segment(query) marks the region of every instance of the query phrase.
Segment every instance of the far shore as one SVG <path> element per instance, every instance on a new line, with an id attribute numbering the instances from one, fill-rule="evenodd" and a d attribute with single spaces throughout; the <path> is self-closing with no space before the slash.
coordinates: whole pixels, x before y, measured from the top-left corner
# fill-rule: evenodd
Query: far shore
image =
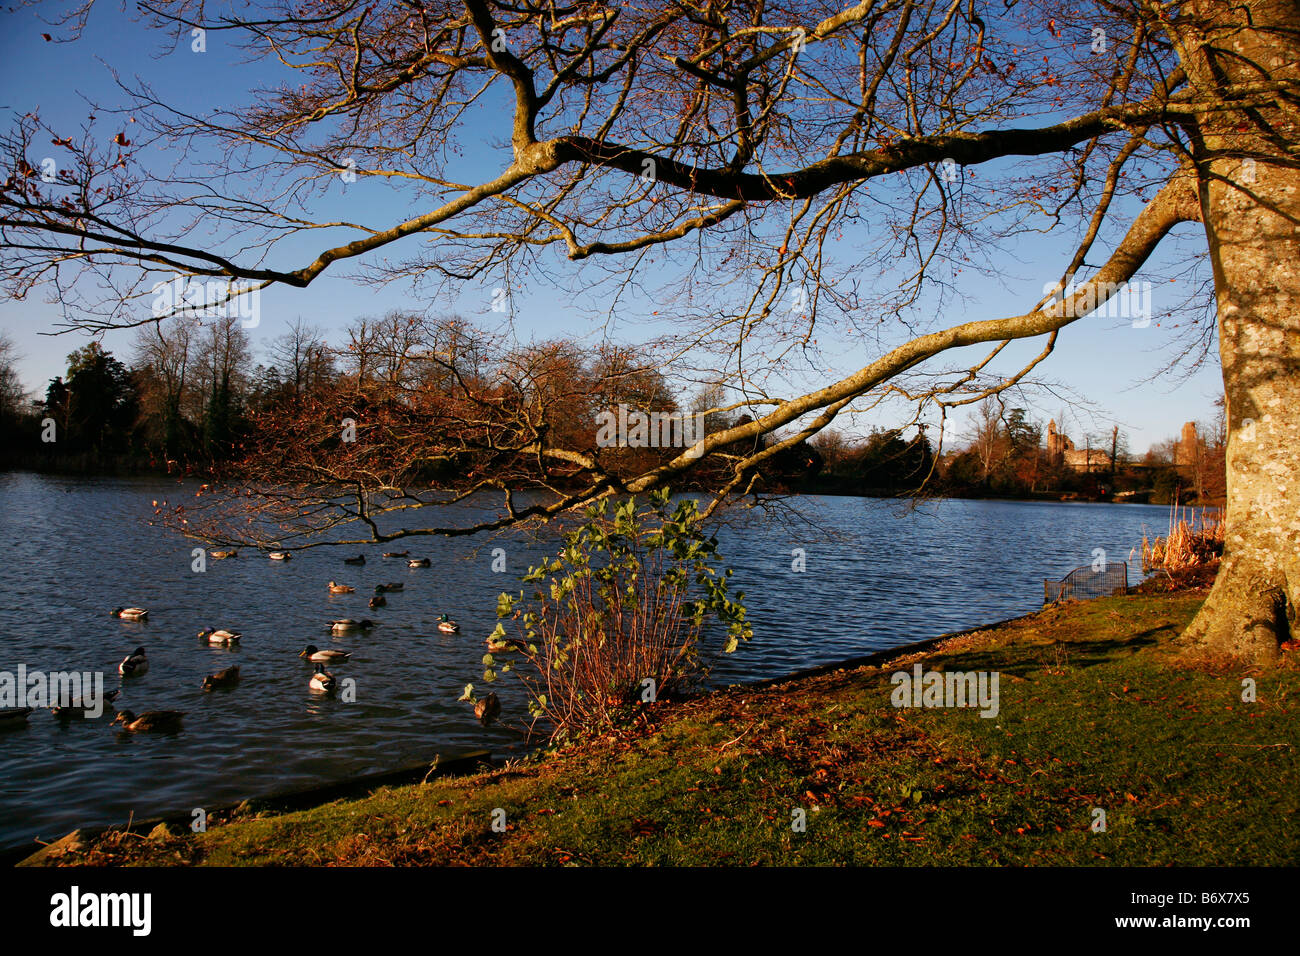
<path id="1" fill-rule="evenodd" d="M 917 494 L 886 489 L 850 489 L 837 482 L 821 484 L 813 483 L 807 487 L 776 489 L 760 493 L 774 495 L 852 497 L 876 500 L 957 500 L 1041 503 L 1146 504 L 1167 507 L 1175 502 L 1153 499 L 1150 491 L 1129 495 L 1088 495 L 1077 492 L 1046 491 L 1028 495 L 974 494 L 967 491 L 938 491 L 933 494 Z M 97 467 L 77 468 L 41 468 L 38 463 L 28 462 L 9 467 L 0 467 L 0 473 L 26 473 L 49 477 L 92 479 L 152 478 L 169 481 L 187 480 L 212 481 L 214 476 L 198 471 L 179 474 L 161 467 L 126 465 L 105 470 Z M 1178 504 L 1198 508 L 1223 508 L 1223 499 L 1210 499 L 1203 502 L 1182 500 Z M 705 489 L 686 488 L 683 493 L 708 493 Z"/>

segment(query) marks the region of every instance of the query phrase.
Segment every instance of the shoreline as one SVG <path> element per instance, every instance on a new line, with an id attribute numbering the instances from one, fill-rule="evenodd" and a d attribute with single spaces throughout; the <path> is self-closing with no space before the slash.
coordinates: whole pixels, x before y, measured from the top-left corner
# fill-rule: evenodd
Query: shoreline
<path id="1" fill-rule="evenodd" d="M 814 676 L 727 687 L 644 711 L 644 719 L 520 763 L 395 787 L 309 809 L 240 815 L 196 835 L 187 829 L 78 835 L 27 864 L 54 866 L 586 866 L 833 865 L 878 866 L 1290 866 L 1300 859 L 1300 799 L 1289 786 L 1299 745 L 1300 658 L 1291 655 L 1259 679 L 1259 703 L 1243 706 L 1240 667 L 1220 659 L 1189 659 L 1176 640 L 1204 602 L 1207 589 L 1199 586 L 1173 592 L 1147 592 L 1051 606 L 980 632 L 958 631 L 858 658 L 809 670 Z M 892 671 L 917 666 L 941 672 L 1001 674 L 997 720 L 967 704 L 897 702 Z"/>
<path id="2" fill-rule="evenodd" d="M 210 823 L 224 823 L 245 814 L 267 811 L 281 812 L 314 808 L 341 798 L 366 796 L 381 787 L 418 783 L 435 777 L 464 775 L 481 768 L 495 766 L 489 750 L 474 750 L 445 759 L 436 754 L 433 761 L 325 783 L 309 785 L 263 795 L 257 795 L 213 808 L 206 817 Z M 892 659 L 931 650 L 943 642 L 982 631 L 998 628 L 1031 617 L 1040 612 L 1035 611 L 1000 621 L 946 633 L 912 642 L 751 682 L 723 685 L 691 695 L 686 700 L 732 690 L 771 688 L 839 671 L 881 665 Z M 192 818 L 190 811 L 164 813 L 126 823 L 94 824 L 76 827 L 57 839 L 32 849 L 33 842 L 0 847 L 0 865 L 9 867 L 39 862 L 54 849 L 67 845 L 71 837 L 96 838 L 116 829 L 143 833 L 155 830 L 159 826 L 189 828 Z"/>

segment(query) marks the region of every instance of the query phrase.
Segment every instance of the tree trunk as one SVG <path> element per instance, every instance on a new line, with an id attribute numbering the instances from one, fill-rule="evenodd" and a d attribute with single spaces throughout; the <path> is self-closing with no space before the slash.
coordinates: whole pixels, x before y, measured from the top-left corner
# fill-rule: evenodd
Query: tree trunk
<path id="1" fill-rule="evenodd" d="M 1300 115 L 1293 103 L 1208 116 L 1194 133 L 1203 215 L 1214 273 L 1228 425 L 1225 554 L 1208 600 L 1180 641 L 1191 653 L 1225 653 L 1265 664 L 1278 658 L 1280 642 L 1296 636 L 1300 589 L 1300 488 L 1292 484 L 1300 480 L 1300 172 L 1297 168 Z M 1241 6 L 1207 2 L 1195 7 L 1206 18 L 1201 35 L 1185 34 L 1188 73 L 1195 87 L 1208 92 L 1222 83 L 1300 78 L 1300 0 L 1258 0 Z"/>

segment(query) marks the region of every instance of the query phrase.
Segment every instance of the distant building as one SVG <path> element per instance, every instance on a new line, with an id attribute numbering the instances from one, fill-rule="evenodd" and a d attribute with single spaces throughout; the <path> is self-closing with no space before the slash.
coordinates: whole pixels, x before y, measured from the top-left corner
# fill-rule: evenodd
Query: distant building
<path id="1" fill-rule="evenodd" d="M 1109 470 L 1111 466 L 1111 456 L 1106 452 L 1097 448 L 1078 449 L 1064 433 L 1058 431 L 1055 421 L 1051 420 L 1048 425 L 1047 438 L 1047 452 L 1049 460 L 1053 466 L 1063 465 L 1075 471 L 1091 472 Z"/>
<path id="2" fill-rule="evenodd" d="M 1181 436 L 1177 444 L 1175 452 L 1175 465 L 1181 467 L 1194 467 L 1202 459 L 1205 449 L 1205 443 L 1200 437 L 1194 422 L 1189 421 L 1184 424 L 1181 431 Z"/>

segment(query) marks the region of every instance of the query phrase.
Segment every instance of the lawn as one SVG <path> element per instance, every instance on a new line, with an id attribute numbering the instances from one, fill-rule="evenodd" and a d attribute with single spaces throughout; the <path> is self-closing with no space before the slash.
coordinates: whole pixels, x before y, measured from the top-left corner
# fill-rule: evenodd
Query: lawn
<path id="1" fill-rule="evenodd" d="M 1300 860 L 1296 750 L 1300 742 L 1300 676 L 1291 650 L 1278 670 L 1254 673 L 1228 661 L 1187 664 L 1167 646 L 1192 617 L 1204 593 L 1122 596 L 1062 606 L 872 666 L 839 670 L 763 687 L 735 687 L 682 702 L 647 705 L 640 720 L 618 732 L 478 774 L 395 788 L 290 814 L 237 814 L 202 833 L 112 831 L 43 861 L 66 864 L 615 865 L 979 865 L 1185 865 L 1294 864 Z M 991 719 L 970 708 L 896 708 L 889 675 L 919 663 L 927 670 L 998 672 L 999 713 Z M 1243 702 L 1243 677 L 1256 681 L 1255 702 Z"/>

